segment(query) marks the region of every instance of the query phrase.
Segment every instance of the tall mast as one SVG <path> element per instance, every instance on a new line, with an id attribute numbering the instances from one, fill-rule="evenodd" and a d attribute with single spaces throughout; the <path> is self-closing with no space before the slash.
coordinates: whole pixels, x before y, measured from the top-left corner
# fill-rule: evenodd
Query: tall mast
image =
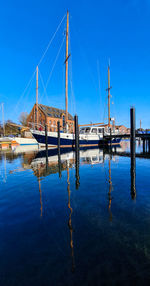
<path id="1" fill-rule="evenodd" d="M 111 90 L 110 83 L 110 67 L 108 64 L 108 90 L 107 88 L 108 92 L 108 125 L 110 128 L 110 88 Z"/>
<path id="2" fill-rule="evenodd" d="M 69 13 L 67 10 L 67 20 L 66 35 L 66 52 L 65 67 L 65 105 L 66 111 L 65 120 L 67 124 L 68 118 L 68 38 L 69 22 Z"/>
<path id="3" fill-rule="evenodd" d="M 36 72 L 36 124 L 38 124 L 38 67 L 37 65 Z"/>

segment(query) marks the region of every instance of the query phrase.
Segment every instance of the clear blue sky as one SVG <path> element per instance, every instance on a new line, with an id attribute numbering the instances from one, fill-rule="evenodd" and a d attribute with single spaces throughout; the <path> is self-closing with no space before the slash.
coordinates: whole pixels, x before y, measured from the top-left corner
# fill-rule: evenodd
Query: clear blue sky
<path id="1" fill-rule="evenodd" d="M 73 115 L 75 111 L 79 116 L 79 120 L 82 124 L 90 122 L 102 122 L 107 116 L 106 87 L 107 89 L 107 70 L 108 60 L 110 57 L 112 94 L 111 103 L 111 115 L 115 117 L 117 124 L 124 124 L 129 126 L 129 111 L 131 104 L 136 107 L 137 128 L 141 119 L 143 128 L 150 128 L 150 93 L 149 89 L 150 71 L 150 0 L 91 0 L 70 1 L 60 0 L 51 1 L 49 0 L 37 1 L 33 0 L 19 1 L 1 0 L 0 16 L 0 102 L 4 102 L 5 118 L 17 121 L 21 111 L 30 111 L 35 101 L 35 75 L 27 91 L 22 95 L 49 41 L 53 35 L 58 25 L 68 9 L 70 14 L 70 47 L 71 57 L 69 61 L 70 78 L 69 83 L 69 110 Z M 47 88 L 46 93 L 43 94 L 43 86 L 41 78 L 39 78 L 39 103 L 47 104 L 54 107 L 65 108 L 65 91 L 64 76 L 65 42 L 64 42 Z M 64 36 L 66 17 L 39 68 L 44 83 L 46 83 Z"/>

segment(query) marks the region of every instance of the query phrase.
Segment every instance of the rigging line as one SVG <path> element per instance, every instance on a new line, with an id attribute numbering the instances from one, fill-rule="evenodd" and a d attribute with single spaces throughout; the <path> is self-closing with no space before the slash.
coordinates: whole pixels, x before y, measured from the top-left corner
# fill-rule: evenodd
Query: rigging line
<path id="1" fill-rule="evenodd" d="M 19 104 L 25 93 L 27 89 L 31 83 L 33 79 L 36 72 L 36 68 L 32 75 L 28 83 L 25 88 L 18 101 L 15 107 L 13 112 L 15 112 L 18 107 Z"/>
<path id="2" fill-rule="evenodd" d="M 33 107 L 30 106 L 32 101 L 33 101 L 32 106 L 34 105 L 35 99 L 31 101 L 31 98 L 30 100 L 30 104 L 28 100 L 29 93 L 31 97 L 31 89 L 33 85 L 33 83 L 32 85 L 33 81 L 32 81 L 32 84 L 31 82 L 29 89 L 28 87 L 28 91 L 24 97 L 24 101 L 25 103 L 23 107 L 24 112 L 25 110 L 27 110 L 25 111 L 30 110 L 29 107 L 29 105 L 31 109 Z"/>
<path id="3" fill-rule="evenodd" d="M 46 89 L 43 78 L 42 77 L 40 70 L 39 69 L 39 73 L 42 84 L 44 91 L 40 98 L 40 100 L 41 102 L 44 94 L 44 92 L 47 98 L 47 102 L 48 100 L 48 96 L 46 90 Z"/>
<path id="4" fill-rule="evenodd" d="M 62 23 L 66 16 L 66 14 L 65 14 L 62 19 L 58 26 L 57 26 L 56 30 L 48 44 L 40 60 L 38 64 L 38 67 L 40 65 L 48 50 L 50 46 L 58 31 Z"/>
<path id="5" fill-rule="evenodd" d="M 73 86 L 73 82 L 72 77 L 73 79 L 72 74 L 72 57 L 70 57 L 70 60 L 69 67 L 70 65 L 69 72 L 70 85 L 71 91 L 71 95 L 72 99 L 71 104 L 72 111 L 75 115 L 76 110 L 75 97 L 74 98 Z M 69 42 L 70 50 L 70 54 L 72 54 L 71 49 L 70 32 L 69 35 Z M 73 102 L 73 107 L 72 104 L 72 100 Z"/>
<path id="6" fill-rule="evenodd" d="M 99 60 L 97 60 L 97 66 L 98 80 L 98 90 L 99 92 L 98 93 L 100 98 L 99 102 L 100 106 L 100 118 L 102 118 L 102 104 L 103 106 L 102 99 L 101 85 L 100 82 L 100 73 L 99 64 Z"/>
<path id="7" fill-rule="evenodd" d="M 65 39 L 65 35 L 64 37 L 61 44 L 57 54 L 53 65 L 51 70 L 47 81 L 45 87 L 47 88 L 49 81 L 51 77 L 56 64 L 58 58 L 63 45 Z"/>
<path id="8" fill-rule="evenodd" d="M 107 95 L 106 97 L 104 107 L 103 121 L 104 123 L 106 121 L 105 117 L 106 113 L 107 101 L 106 103 L 107 99 Z"/>
<path id="9" fill-rule="evenodd" d="M 75 98 L 73 88 L 72 72 L 72 60 L 70 57 L 70 62 L 69 77 L 70 81 L 71 95 L 73 103 L 73 107 L 71 103 L 71 105 L 73 113 L 75 114 L 76 110 Z"/>
<path id="10" fill-rule="evenodd" d="M 93 72 L 90 64 L 88 60 L 87 54 L 85 52 L 86 48 L 85 50 L 84 44 L 82 44 L 82 43 L 79 39 L 80 34 L 80 30 L 76 29 L 78 28 L 73 26 L 73 29 L 76 35 L 77 35 L 77 40 L 78 38 L 77 44 L 79 48 L 78 50 L 80 50 L 80 55 L 81 53 L 82 57 L 84 60 L 87 66 L 87 71 L 91 79 L 91 82 L 93 86 L 95 89 L 96 91 L 97 89 L 97 84 L 95 78 L 94 72 Z"/>

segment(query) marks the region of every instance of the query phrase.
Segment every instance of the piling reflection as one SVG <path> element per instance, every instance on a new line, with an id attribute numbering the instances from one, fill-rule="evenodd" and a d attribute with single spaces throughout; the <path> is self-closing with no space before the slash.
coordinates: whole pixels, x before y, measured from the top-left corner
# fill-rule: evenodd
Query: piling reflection
<path id="1" fill-rule="evenodd" d="M 70 212 L 69 216 L 68 225 L 70 233 L 70 246 L 71 250 L 72 264 L 72 272 L 74 272 L 75 268 L 74 250 L 73 239 L 73 230 L 71 217 L 72 217 L 73 210 L 71 206 L 70 199 L 71 194 L 70 187 L 69 169 L 69 165 L 68 161 L 66 161 L 67 167 L 67 183 L 68 199 L 68 207 Z"/>
<path id="2" fill-rule="evenodd" d="M 38 178 L 38 183 L 39 187 L 40 199 L 40 208 L 41 214 L 40 212 L 41 218 L 42 216 L 43 212 L 42 214 L 43 210 L 42 197 L 41 184 L 41 180 L 39 175 Z"/>
<path id="3" fill-rule="evenodd" d="M 80 162 L 79 155 L 79 150 L 80 149 L 76 150 L 75 155 L 75 162 L 76 176 L 75 174 L 76 180 L 76 189 L 78 189 L 80 185 L 79 178 L 80 180 L 79 173 L 79 166 Z"/>
<path id="4" fill-rule="evenodd" d="M 130 169 L 131 175 L 131 198 L 134 200 L 136 197 L 136 158 L 135 156 L 136 146 L 134 142 L 131 146 L 131 165 Z"/>
<path id="5" fill-rule="evenodd" d="M 109 214 L 109 220 L 112 221 L 112 213 L 111 209 L 112 197 L 112 186 L 111 171 L 111 156 L 109 156 L 109 185 L 108 200 L 109 202 L 108 206 Z"/>

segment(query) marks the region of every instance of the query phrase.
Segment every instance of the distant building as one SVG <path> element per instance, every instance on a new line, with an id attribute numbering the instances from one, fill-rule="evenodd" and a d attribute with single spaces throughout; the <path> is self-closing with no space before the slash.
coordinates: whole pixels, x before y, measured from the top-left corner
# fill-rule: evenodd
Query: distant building
<path id="1" fill-rule="evenodd" d="M 123 125 L 117 125 L 119 126 L 115 125 L 115 129 L 119 131 L 119 133 L 124 134 L 130 134 L 130 128 L 128 128 Z"/>
<path id="2" fill-rule="evenodd" d="M 127 126 L 121 125 L 114 125 L 114 127 L 111 123 L 110 125 L 111 129 L 115 128 L 115 131 L 116 129 L 119 133 L 124 134 L 130 134 L 130 128 L 125 127 Z M 108 128 L 108 124 L 103 124 L 105 125 L 100 125 L 101 127 L 105 127 L 106 130 Z"/>
<path id="3" fill-rule="evenodd" d="M 48 131 L 55 132 L 57 131 L 57 122 L 60 121 L 60 129 L 63 130 L 65 129 L 65 111 L 61 109 L 56 108 L 47 106 L 46 105 L 38 104 L 38 124 L 44 127 L 47 123 Z M 36 105 L 35 103 L 30 113 L 27 118 L 27 126 L 31 127 L 31 123 L 35 124 L 37 121 L 37 114 Z M 72 116 L 68 113 L 68 132 L 73 133 L 74 129 L 74 120 Z"/>

